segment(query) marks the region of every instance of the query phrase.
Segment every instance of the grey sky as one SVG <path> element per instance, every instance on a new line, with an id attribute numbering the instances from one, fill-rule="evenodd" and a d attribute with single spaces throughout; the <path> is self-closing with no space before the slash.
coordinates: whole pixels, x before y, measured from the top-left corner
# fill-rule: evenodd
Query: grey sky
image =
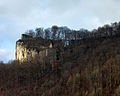
<path id="1" fill-rule="evenodd" d="M 9 60 L 7 59 L 13 59 L 14 57 L 15 45 L 15 41 L 19 39 L 20 38 L 20 34 L 24 33 L 27 29 L 33 29 L 37 27 L 50 27 L 53 25 L 63 26 L 67 26 L 73 29 L 77 29 L 84 28 L 91 29 L 96 28 L 105 24 L 114 22 L 120 20 L 120 10 L 119 12 L 120 6 L 120 1 L 118 0 L 0 0 L 0 47 L 0 60 L 7 61 Z"/>

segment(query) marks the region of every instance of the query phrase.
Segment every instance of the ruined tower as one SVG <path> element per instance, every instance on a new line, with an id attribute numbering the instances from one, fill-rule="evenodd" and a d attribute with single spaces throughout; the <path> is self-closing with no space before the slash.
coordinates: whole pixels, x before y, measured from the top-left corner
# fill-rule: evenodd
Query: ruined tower
<path id="1" fill-rule="evenodd" d="M 21 39 L 16 42 L 16 54 L 15 52 L 16 60 L 17 60 L 21 62 L 28 61 L 26 60 L 31 60 L 37 57 L 42 62 L 44 62 L 44 60 L 51 62 L 55 61 L 56 59 L 56 49 L 54 48 L 51 40 L 44 40 L 44 39 L 39 37 L 37 38 L 32 38 L 31 36 L 24 34 L 22 34 Z"/>

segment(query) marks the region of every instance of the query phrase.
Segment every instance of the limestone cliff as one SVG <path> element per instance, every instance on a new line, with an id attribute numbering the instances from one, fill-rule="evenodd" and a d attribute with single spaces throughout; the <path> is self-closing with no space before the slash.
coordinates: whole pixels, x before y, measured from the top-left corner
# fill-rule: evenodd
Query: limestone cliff
<path id="1" fill-rule="evenodd" d="M 48 62 L 54 62 L 52 61 L 56 60 L 56 51 L 53 47 L 53 45 L 51 41 L 49 40 L 47 40 L 47 41 L 41 38 L 32 38 L 26 35 L 22 34 L 22 38 L 16 42 L 16 51 L 15 56 L 16 54 L 16 60 L 20 61 L 22 62 L 27 60 L 31 60 L 35 58 L 37 58 L 42 62 L 44 62 L 46 60 Z"/>

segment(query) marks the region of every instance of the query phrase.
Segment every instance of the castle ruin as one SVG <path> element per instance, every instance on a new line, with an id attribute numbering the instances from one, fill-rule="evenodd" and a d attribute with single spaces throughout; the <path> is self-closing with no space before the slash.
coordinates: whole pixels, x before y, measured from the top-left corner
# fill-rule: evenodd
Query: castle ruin
<path id="1" fill-rule="evenodd" d="M 56 58 L 56 49 L 55 49 L 51 40 L 46 40 L 42 38 L 38 37 L 34 38 L 28 35 L 24 34 L 22 34 L 21 39 L 16 42 L 16 54 L 15 52 L 16 60 L 17 60 L 21 62 L 22 62 L 34 59 L 35 58 L 39 58 L 40 62 L 44 62 L 45 60 L 52 63 L 53 62 L 55 62 Z"/>

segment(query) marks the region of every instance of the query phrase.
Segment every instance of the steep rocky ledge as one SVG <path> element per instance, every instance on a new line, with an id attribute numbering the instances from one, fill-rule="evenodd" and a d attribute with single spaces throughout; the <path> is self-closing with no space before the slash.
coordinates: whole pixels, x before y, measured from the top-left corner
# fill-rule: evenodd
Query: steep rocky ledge
<path id="1" fill-rule="evenodd" d="M 24 34 L 23 33 L 21 39 L 16 42 L 16 51 L 15 56 L 16 54 L 16 60 L 20 61 L 21 62 L 28 60 L 31 60 L 35 58 L 36 57 L 37 59 L 38 57 L 41 62 L 47 61 L 48 62 L 53 62 L 56 58 L 56 51 L 53 47 L 53 45 L 51 41 L 50 40 L 46 41 L 44 39 L 40 38 L 31 38 L 31 37 Z M 46 59 L 48 60 L 45 60 Z"/>

